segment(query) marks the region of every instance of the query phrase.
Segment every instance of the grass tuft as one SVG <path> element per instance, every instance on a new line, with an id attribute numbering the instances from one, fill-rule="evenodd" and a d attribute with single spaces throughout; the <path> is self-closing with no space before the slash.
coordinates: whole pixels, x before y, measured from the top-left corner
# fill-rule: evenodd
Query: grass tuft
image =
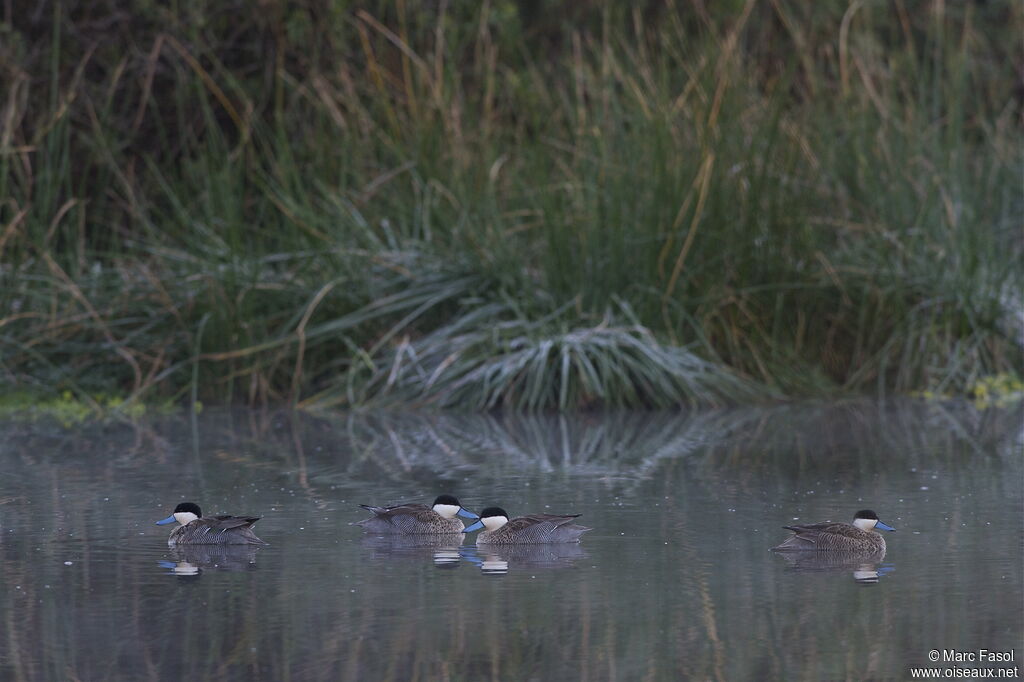
<path id="1" fill-rule="evenodd" d="M 643 4 L 516 2 L 376 5 L 270 1 L 257 13 L 241 0 L 174 8 L 146 2 L 127 14 L 112 0 L 70 0 L 12 14 L 0 28 L 0 68 L 9 86 L 0 99 L 0 381 L 9 391 L 120 395 L 131 403 L 186 402 L 355 406 L 407 401 L 447 407 L 528 409 L 709 404 L 783 396 L 921 392 L 969 394 L 985 376 L 1024 377 L 1023 240 L 1024 120 L 1014 48 L 1024 27 L 1024 8 L 1014 3 L 825 4 L 721 3 L 699 8 L 658 0 Z"/>
<path id="2" fill-rule="evenodd" d="M 559 331 L 559 322 L 565 323 L 564 315 L 534 323 L 510 317 L 504 308 L 493 306 L 474 311 L 419 339 L 401 341 L 377 366 L 365 383 L 362 401 L 371 404 L 423 404 L 474 410 L 510 409 L 532 411 L 551 409 L 564 410 L 599 406 L 661 408 L 688 405 L 716 405 L 764 399 L 767 392 L 719 365 L 706 361 L 686 348 L 661 345 L 649 330 L 635 322 L 623 324 L 609 315 L 596 326 Z"/>

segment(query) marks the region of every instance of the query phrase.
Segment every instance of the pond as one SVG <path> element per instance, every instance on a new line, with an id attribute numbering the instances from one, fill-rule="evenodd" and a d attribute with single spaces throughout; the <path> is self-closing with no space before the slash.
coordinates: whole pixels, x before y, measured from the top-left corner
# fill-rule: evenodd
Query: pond
<path id="1" fill-rule="evenodd" d="M 551 680 L 910 679 L 914 667 L 1018 667 L 1024 630 L 1022 559 L 1024 485 L 1022 412 L 1019 408 L 978 410 L 964 403 L 858 402 L 702 412 L 515 416 L 387 413 L 310 415 L 285 412 L 219 411 L 66 427 L 47 422 L 0 421 L 0 679 Z M 466 542 L 404 544 L 365 536 L 353 523 L 367 516 L 358 503 L 430 502 L 439 493 L 453 493 L 474 512 L 495 504 L 515 515 L 537 512 L 577 513 L 591 530 L 580 544 L 487 551 Z M 862 562 L 791 559 L 768 550 L 789 535 L 781 526 L 827 520 L 847 521 L 865 507 L 893 527 L 884 559 Z M 263 516 L 254 529 L 270 545 L 242 551 L 167 548 L 168 527 L 153 525 L 182 501 L 196 501 L 205 512 Z M 928 652 L 971 652 L 1014 650 L 1013 663 L 931 663 Z"/>

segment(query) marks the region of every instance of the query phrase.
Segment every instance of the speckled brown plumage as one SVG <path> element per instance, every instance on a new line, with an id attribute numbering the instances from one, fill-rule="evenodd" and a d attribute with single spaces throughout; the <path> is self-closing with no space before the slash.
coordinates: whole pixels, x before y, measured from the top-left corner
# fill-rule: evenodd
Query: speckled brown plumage
<path id="1" fill-rule="evenodd" d="M 534 514 L 513 519 L 494 531 L 480 531 L 476 541 L 477 545 L 522 544 L 579 542 L 581 535 L 592 529 L 571 523 L 580 514 L 570 515 Z"/>
<path id="2" fill-rule="evenodd" d="M 465 526 L 461 521 L 455 518 L 447 519 L 436 512 L 428 505 L 416 503 L 410 503 L 389 507 L 379 507 L 368 505 L 359 505 L 365 509 L 372 512 L 374 516 L 355 523 L 367 532 L 383 534 L 456 534 L 461 532 Z"/>
<path id="3" fill-rule="evenodd" d="M 886 546 L 884 538 L 877 532 L 860 530 L 851 524 L 840 522 L 828 522 L 805 525 L 783 526 L 794 534 L 772 550 L 775 551 L 832 551 L 885 552 Z"/>
<path id="4" fill-rule="evenodd" d="M 262 517 L 239 517 L 227 515 L 198 518 L 185 525 L 177 527 L 171 534 L 168 540 L 170 547 L 181 544 L 198 545 L 236 544 L 243 545 L 260 545 L 267 544 L 255 535 L 251 527 Z"/>

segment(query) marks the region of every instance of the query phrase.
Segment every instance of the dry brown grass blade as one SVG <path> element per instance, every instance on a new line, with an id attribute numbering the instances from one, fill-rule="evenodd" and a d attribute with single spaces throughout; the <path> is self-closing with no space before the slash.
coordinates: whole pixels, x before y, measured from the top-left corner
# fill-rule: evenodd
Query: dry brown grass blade
<path id="1" fill-rule="evenodd" d="M 718 83 L 708 118 L 708 128 L 710 132 L 715 133 L 724 95 L 729 83 L 729 71 L 736 57 L 738 40 L 749 18 L 755 4 L 754 0 L 747 0 L 741 13 L 735 24 L 730 30 L 723 47 L 723 53 L 718 63 L 717 76 Z"/>
<path id="2" fill-rule="evenodd" d="M 396 177 L 410 170 L 416 166 L 416 162 L 411 160 L 396 167 L 377 176 L 364 186 L 359 193 L 358 202 L 361 205 L 365 204 L 370 201 L 380 188 Z"/>
<path id="3" fill-rule="evenodd" d="M 52 273 L 62 282 L 74 298 L 80 302 L 94 321 L 114 350 L 132 369 L 134 381 L 131 393 L 137 393 L 142 386 L 142 371 L 138 363 L 131 353 L 121 345 L 113 335 L 105 321 L 74 281 L 66 273 L 47 251 L 39 249 L 39 253 Z"/>
<path id="4" fill-rule="evenodd" d="M 7 98 L 4 109 L 3 124 L 0 128 L 0 154 L 16 153 L 11 147 L 11 142 L 16 128 L 28 110 L 27 103 L 29 77 L 24 73 L 17 73 L 9 82 L 7 89 Z"/>
<path id="5" fill-rule="evenodd" d="M 51 220 L 49 228 L 45 236 L 44 243 L 50 243 L 56 230 L 64 216 L 79 203 L 77 199 L 67 199 L 64 203 L 58 210 Z"/>
<path id="6" fill-rule="evenodd" d="M 393 44 L 423 72 L 428 78 L 428 83 L 430 76 L 430 69 L 426 62 L 413 51 L 404 40 L 392 31 L 382 24 L 365 10 L 361 9 L 356 13 L 358 18 L 366 23 L 384 36 L 387 40 Z"/>
<path id="7" fill-rule="evenodd" d="M 317 73 L 312 76 L 311 81 L 314 89 L 330 117 L 340 130 L 347 131 L 349 126 L 344 114 L 339 106 L 331 84 L 322 74 Z"/>
<path id="8" fill-rule="evenodd" d="M 218 101 L 234 122 L 239 133 L 243 144 L 249 140 L 251 133 L 250 127 L 223 90 L 216 82 L 211 75 L 183 45 L 171 36 L 165 36 L 167 42 L 189 66 Z"/>
<path id="9" fill-rule="evenodd" d="M 303 372 L 303 366 L 306 344 L 305 329 L 311 317 L 322 300 L 336 285 L 338 281 L 333 281 L 324 285 L 316 294 L 304 313 L 296 329 L 296 334 L 298 341 L 298 347 L 292 381 L 290 402 L 294 404 L 298 403 L 300 389 Z"/>
<path id="10" fill-rule="evenodd" d="M 386 74 L 384 69 L 376 57 L 365 23 L 359 22 L 357 26 L 360 42 L 372 81 L 377 90 L 380 100 L 383 104 L 392 131 L 398 131 L 400 127 L 394 108 L 391 95 L 385 83 Z"/>
<path id="11" fill-rule="evenodd" d="M 674 290 L 687 256 L 695 238 L 697 230 L 701 220 L 703 208 L 707 197 L 715 156 L 712 151 L 705 158 L 697 177 L 700 183 L 697 203 L 686 238 L 678 254 L 668 283 L 664 295 L 665 300 L 670 298 Z"/>
<path id="12" fill-rule="evenodd" d="M 841 90 L 844 97 L 848 97 L 850 93 L 849 76 L 849 29 L 855 14 L 863 5 L 863 0 L 856 0 L 850 4 L 843 17 L 839 33 L 839 65 Z"/>
<path id="13" fill-rule="evenodd" d="M 155 39 L 146 61 L 146 68 L 137 110 L 131 128 L 132 133 L 137 132 L 145 116 L 146 105 L 149 99 L 159 57 L 165 38 L 164 34 L 159 34 Z"/>
<path id="14" fill-rule="evenodd" d="M 79 86 L 82 80 L 85 69 L 87 65 L 98 46 L 94 44 L 90 47 L 79 61 L 69 84 L 62 95 L 57 109 L 46 123 L 38 128 L 35 132 L 32 143 L 34 147 L 48 135 L 51 130 L 70 112 L 72 104 L 79 95 Z"/>
<path id="15" fill-rule="evenodd" d="M 28 213 L 28 209 L 21 209 L 4 228 L 2 234 L 0 234 L 0 262 L 3 262 L 3 254 L 6 243 L 13 237 L 18 227 Z"/>

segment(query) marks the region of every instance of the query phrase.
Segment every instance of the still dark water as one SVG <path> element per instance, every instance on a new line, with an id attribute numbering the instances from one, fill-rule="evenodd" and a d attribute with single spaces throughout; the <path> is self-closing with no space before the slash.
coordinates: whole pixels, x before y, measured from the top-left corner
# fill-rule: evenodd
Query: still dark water
<path id="1" fill-rule="evenodd" d="M 628 413 L 559 417 L 380 414 L 312 416 L 270 412 L 218 412 L 68 428 L 46 423 L 0 421 L 0 680 L 238 679 L 299 680 L 586 680 L 909 679 L 933 649 L 1010 651 L 1020 667 L 1024 632 L 1022 412 L 1018 409 L 977 411 L 967 404 L 859 403 L 693 413 Z M 351 523 L 364 517 L 357 503 L 430 502 L 439 492 L 453 492 L 470 510 L 498 504 L 514 515 L 541 511 L 583 513 L 582 523 L 594 528 L 578 546 L 486 552 L 472 546 L 412 546 L 365 538 Z M 785 523 L 845 520 L 866 506 L 895 528 L 882 562 L 792 562 L 767 550 L 786 537 Z M 152 525 L 182 500 L 198 501 L 204 512 L 263 515 L 255 530 L 270 546 L 249 551 L 167 549 L 167 528 Z"/>

